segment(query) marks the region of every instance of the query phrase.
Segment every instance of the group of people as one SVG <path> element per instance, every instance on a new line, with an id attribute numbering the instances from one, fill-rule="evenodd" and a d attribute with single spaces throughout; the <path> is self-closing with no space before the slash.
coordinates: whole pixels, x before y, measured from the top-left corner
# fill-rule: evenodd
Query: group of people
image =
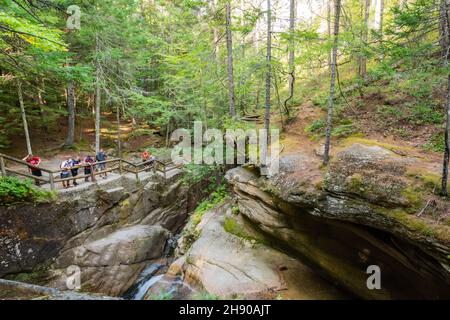
<path id="1" fill-rule="evenodd" d="M 78 176 L 80 167 L 84 169 L 85 181 L 88 182 L 90 177 L 92 177 L 93 170 L 100 172 L 103 176 L 103 180 L 107 178 L 106 164 L 107 154 L 102 150 L 96 153 L 95 160 L 91 155 L 87 155 L 82 159 L 78 156 L 67 156 L 60 165 L 61 172 L 60 176 L 63 187 L 66 189 L 71 187 L 70 183 L 71 179 L 74 187 L 78 185 L 76 177 Z M 42 171 L 38 168 L 42 161 L 40 157 L 30 154 L 22 160 L 30 164 L 29 169 L 32 175 L 38 177 L 42 177 Z M 40 187 L 40 180 L 35 178 L 35 184 Z"/>
<path id="2" fill-rule="evenodd" d="M 71 187 L 70 181 L 72 180 L 74 186 L 78 186 L 77 177 L 81 168 L 85 169 L 84 170 L 85 181 L 88 182 L 90 177 L 93 181 L 93 170 L 103 175 L 103 179 L 107 178 L 106 161 L 108 156 L 102 149 L 96 154 L 95 159 L 90 155 L 86 155 L 82 160 L 79 156 L 67 156 L 60 165 L 61 172 L 60 175 L 63 188 L 67 189 Z M 42 177 L 42 172 L 39 166 L 43 160 L 39 157 L 31 154 L 28 154 L 23 160 L 29 164 L 29 169 L 32 175 L 36 177 L 35 182 L 36 185 L 40 187 L 41 181 L 38 177 Z M 150 168 L 156 159 L 152 154 L 145 150 L 141 155 L 141 159 L 146 167 Z"/>

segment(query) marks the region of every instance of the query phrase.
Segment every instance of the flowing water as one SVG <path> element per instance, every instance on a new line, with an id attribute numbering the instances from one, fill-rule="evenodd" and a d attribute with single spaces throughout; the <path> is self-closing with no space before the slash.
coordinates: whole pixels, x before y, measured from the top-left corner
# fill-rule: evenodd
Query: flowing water
<path id="1" fill-rule="evenodd" d="M 146 267 L 139 277 L 136 282 L 123 296 L 124 299 L 131 300 L 141 300 L 152 299 L 156 300 L 169 299 L 179 300 L 192 298 L 197 291 L 186 284 L 183 281 L 180 277 L 170 276 L 165 273 L 173 259 L 174 248 L 176 247 L 180 234 L 178 234 L 169 239 L 164 252 L 164 258 L 157 263 L 153 263 Z"/>
<path id="2" fill-rule="evenodd" d="M 133 300 L 143 300 L 143 299 L 150 288 L 156 283 L 164 277 L 164 273 L 160 275 L 154 276 L 152 277 L 147 281 L 143 283 L 142 284 L 138 289 L 137 293 L 134 295 Z"/>

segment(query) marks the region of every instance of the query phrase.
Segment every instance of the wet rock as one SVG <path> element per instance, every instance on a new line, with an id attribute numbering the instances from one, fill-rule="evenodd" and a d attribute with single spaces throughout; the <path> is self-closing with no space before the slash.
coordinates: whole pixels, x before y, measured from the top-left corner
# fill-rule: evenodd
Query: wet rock
<path id="1" fill-rule="evenodd" d="M 161 256 L 165 246 L 166 241 L 170 235 L 169 231 L 159 226 L 153 226 L 137 225 L 131 227 L 123 228 L 100 239 L 74 248 L 64 252 L 57 260 L 55 264 L 55 274 L 63 274 L 65 269 L 70 266 L 76 266 L 80 268 L 82 281 L 81 284 L 83 289 L 92 292 L 96 292 L 116 296 L 125 292 L 148 263 L 150 261 Z M 58 276 L 56 281 L 51 281 L 51 285 L 63 289 L 65 288 L 65 277 Z"/>

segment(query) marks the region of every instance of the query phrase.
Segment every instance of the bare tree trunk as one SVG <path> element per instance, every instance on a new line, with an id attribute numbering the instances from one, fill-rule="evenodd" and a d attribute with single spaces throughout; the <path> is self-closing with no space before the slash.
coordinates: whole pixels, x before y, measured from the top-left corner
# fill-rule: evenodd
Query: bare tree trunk
<path id="1" fill-rule="evenodd" d="M 448 186 L 447 188 L 448 180 L 449 169 L 450 147 L 450 140 L 449 142 L 450 134 L 450 75 L 448 75 L 447 80 L 448 84 L 447 91 L 447 100 L 445 104 L 446 113 L 447 115 L 446 119 L 445 138 L 445 147 L 444 156 L 442 177 L 441 186 L 441 194 L 448 197 Z M 449 66 L 450 54 L 449 49 L 450 51 L 450 0 L 442 0 L 441 5 L 440 16 L 441 26 L 440 30 L 442 51 L 444 59 L 444 65 L 446 68 Z"/>
<path id="2" fill-rule="evenodd" d="M 375 21 L 376 30 L 381 34 L 382 34 L 383 28 L 384 10 L 384 0 L 377 0 L 376 4 Z"/>
<path id="3" fill-rule="evenodd" d="M 240 11 L 239 20 L 240 27 L 243 29 L 245 25 L 244 21 L 244 17 L 245 9 L 244 0 L 240 0 L 240 4 L 239 7 Z M 245 34 L 242 34 L 240 39 L 240 43 L 242 50 L 242 57 L 245 58 L 246 53 L 245 38 Z"/>
<path id="4" fill-rule="evenodd" d="M 331 5 L 331 1 L 333 0 L 326 0 L 327 2 L 327 32 L 329 39 L 331 36 L 331 19 L 332 15 L 331 12 L 332 10 Z M 331 73 L 331 59 L 332 51 L 331 49 L 328 53 L 328 67 Z"/>
<path id="5" fill-rule="evenodd" d="M 96 36 L 96 56 L 97 54 L 96 61 L 96 81 L 95 88 L 96 86 L 95 92 L 96 90 L 95 97 L 95 148 L 97 154 L 100 150 L 100 124 L 101 100 L 100 77 L 100 70 L 98 54 L 99 54 L 99 37 L 97 33 Z"/>
<path id="6" fill-rule="evenodd" d="M 267 65 L 266 78 L 266 87 L 265 110 L 265 116 L 264 127 L 267 133 L 267 138 L 269 135 L 270 124 L 271 90 L 271 53 L 272 41 L 271 37 L 272 33 L 271 26 L 271 0 L 267 0 L 267 48 L 266 61 Z"/>
<path id="7" fill-rule="evenodd" d="M 363 4 L 364 12 L 364 16 L 362 32 L 361 37 L 362 46 L 366 46 L 368 41 L 368 26 L 370 10 L 370 0 L 365 0 L 365 3 Z M 360 56 L 359 63 L 359 76 L 361 80 L 366 81 L 367 79 L 367 58 L 364 56 Z"/>
<path id="8" fill-rule="evenodd" d="M 218 61 L 217 60 L 218 55 L 219 57 L 219 33 L 217 27 L 214 26 L 213 29 L 213 35 L 214 49 L 213 53 L 214 57 L 214 60 Z M 210 4 L 210 8 L 212 12 L 215 16 L 216 13 L 217 7 L 217 0 L 211 0 Z"/>
<path id="9" fill-rule="evenodd" d="M 229 0 L 226 4 L 226 38 L 227 44 L 228 66 L 228 71 L 229 93 L 229 109 L 231 117 L 236 117 L 235 100 L 235 88 L 234 84 L 233 63 L 233 47 L 232 43 L 231 20 L 231 8 Z"/>
<path id="10" fill-rule="evenodd" d="M 22 118 L 24 129 L 24 134 L 25 134 L 27 150 L 28 154 L 32 154 L 31 142 L 28 127 L 27 119 L 24 104 L 23 98 L 22 85 L 21 81 L 17 77 L 17 86 L 19 102 Z"/>
<path id="11" fill-rule="evenodd" d="M 167 148 L 169 147 L 170 135 L 170 126 L 171 118 L 169 118 L 169 119 L 166 126 L 166 136 L 165 147 Z"/>
<path id="12" fill-rule="evenodd" d="M 122 153 L 121 136 L 121 131 L 120 112 L 120 108 L 119 104 L 117 104 L 116 111 L 117 129 L 117 141 L 118 157 L 120 158 L 122 157 Z"/>
<path id="13" fill-rule="evenodd" d="M 45 106 L 44 100 L 42 96 L 42 92 L 44 91 L 44 80 L 42 80 L 42 89 L 38 84 L 37 94 L 39 95 L 37 95 L 39 107 L 41 120 L 41 124 L 42 130 L 46 133 L 48 133 L 49 132 L 48 127 L 45 120 L 46 112 L 44 109 L 44 104 Z M 38 83 L 40 79 L 36 79 L 36 83 Z"/>
<path id="14" fill-rule="evenodd" d="M 330 92 L 328 104 L 327 124 L 326 133 L 325 149 L 323 162 L 326 166 L 329 161 L 329 156 L 331 137 L 331 133 L 333 117 L 334 100 L 335 84 L 336 71 L 337 57 L 338 41 L 339 31 L 339 24 L 341 9 L 341 0 L 335 0 L 335 5 L 334 34 L 334 39 L 332 55 L 331 71 L 330 88 Z"/>
<path id="15" fill-rule="evenodd" d="M 450 74 L 447 79 L 448 83 L 447 94 L 447 99 L 445 107 L 447 116 L 446 120 L 445 137 L 445 149 L 444 154 L 443 169 L 441 187 L 442 190 L 441 193 L 444 196 L 448 196 L 448 190 L 447 188 L 449 167 L 450 149 L 450 143 L 449 139 L 450 135 Z"/>
<path id="16" fill-rule="evenodd" d="M 75 90 L 73 80 L 68 80 L 67 85 L 67 99 L 66 104 L 67 102 L 68 118 L 68 129 L 67 136 L 65 144 L 66 147 L 70 147 L 73 146 L 74 142 L 75 130 L 75 110 L 76 106 L 75 95 Z"/>
<path id="17" fill-rule="evenodd" d="M 290 23 L 289 30 L 290 32 L 289 51 L 289 96 L 288 100 L 290 100 L 294 96 L 295 74 L 295 67 L 294 63 L 295 57 L 295 53 L 294 42 L 292 38 L 295 30 L 296 8 L 296 1 L 294 0 L 290 0 Z"/>

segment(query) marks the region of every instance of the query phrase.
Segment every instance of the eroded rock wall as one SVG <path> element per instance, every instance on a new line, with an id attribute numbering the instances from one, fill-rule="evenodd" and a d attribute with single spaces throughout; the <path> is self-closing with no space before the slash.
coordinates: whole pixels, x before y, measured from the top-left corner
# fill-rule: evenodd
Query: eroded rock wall
<path id="1" fill-rule="evenodd" d="M 66 267 L 74 265 L 81 269 L 81 284 L 83 290 L 111 295 L 119 295 L 128 289 L 148 263 L 162 256 L 167 239 L 183 225 L 187 216 L 187 189 L 181 182 L 178 174 L 167 180 L 156 174 L 148 173 L 137 182 L 133 176 L 123 176 L 81 189 L 74 189 L 59 196 L 57 202 L 45 204 L 23 205 L 0 209 L 0 277 L 17 277 L 21 280 L 27 280 L 27 272 L 32 279 L 37 273 L 43 278 L 39 280 L 58 288 L 65 289 Z"/>
<path id="2" fill-rule="evenodd" d="M 418 180 L 407 174 L 411 164 L 417 165 L 414 159 L 401 158 L 380 147 L 354 145 L 339 153 L 333 160 L 322 181 L 308 172 L 302 172 L 302 157 L 281 159 L 280 173 L 268 179 L 259 176 L 257 171 L 240 167 L 229 171 L 227 177 L 234 190 L 239 211 L 266 235 L 277 241 L 279 245 L 300 258 L 324 276 L 349 291 L 363 298 L 387 299 L 392 298 L 424 298 L 433 299 L 450 297 L 449 238 L 449 227 L 430 216 L 416 217 L 424 201 Z M 372 264 L 381 268 L 382 290 L 369 290 L 366 284 L 368 276 L 366 268 Z"/>

